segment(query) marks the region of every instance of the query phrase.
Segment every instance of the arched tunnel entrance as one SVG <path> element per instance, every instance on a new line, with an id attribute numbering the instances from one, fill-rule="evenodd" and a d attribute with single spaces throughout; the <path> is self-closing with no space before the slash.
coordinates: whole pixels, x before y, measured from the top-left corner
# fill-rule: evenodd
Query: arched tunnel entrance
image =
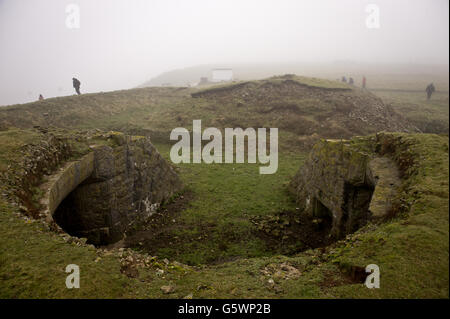
<path id="1" fill-rule="evenodd" d="M 137 216 L 143 211 L 140 206 L 141 200 L 150 196 L 150 190 L 151 181 L 147 179 L 148 181 L 147 187 L 143 187 L 143 177 L 149 175 L 151 170 L 138 170 L 137 165 L 137 159 L 131 156 L 130 151 L 126 148 L 114 148 L 107 146 L 99 146 L 94 148 L 91 157 L 83 158 L 58 177 L 59 182 L 65 191 L 59 193 L 58 204 L 53 210 L 52 218 L 67 233 L 76 237 L 87 238 L 88 243 L 96 245 L 105 245 L 120 240 L 131 222 L 136 220 Z"/>
<path id="2" fill-rule="evenodd" d="M 118 199 L 117 190 L 111 188 L 113 182 L 109 179 L 117 173 L 112 169 L 115 159 L 111 156 L 99 156 L 99 154 L 105 155 L 105 151 L 101 152 L 97 149 L 78 160 L 67 163 L 55 174 L 51 176 L 47 184 L 47 193 L 42 203 L 47 209 L 47 213 L 51 219 L 70 235 L 87 238 L 89 243 L 97 245 L 109 243 L 120 239 L 123 229 L 114 223 L 112 212 L 112 199 Z M 105 173 L 104 166 L 110 167 L 109 174 Z"/>
<path id="3" fill-rule="evenodd" d="M 118 218 L 118 214 L 114 214 L 109 198 L 110 192 L 107 185 L 102 185 L 101 181 L 93 182 L 92 178 L 88 178 L 71 192 L 67 197 L 63 199 L 53 215 L 54 220 L 64 231 L 73 236 L 87 238 L 88 243 L 96 245 L 102 245 L 111 243 L 121 239 L 125 230 L 124 225 L 118 220 L 114 220 L 114 217 Z M 95 187 L 98 191 L 93 191 Z"/>
<path id="4" fill-rule="evenodd" d="M 370 215 L 369 206 L 376 186 L 370 182 L 367 182 L 361 185 L 355 185 L 346 181 L 344 184 L 344 195 L 342 209 L 342 215 L 340 219 L 340 234 L 348 234 L 354 232 L 365 224 L 366 224 Z"/>
<path id="5" fill-rule="evenodd" d="M 144 221 L 152 215 L 157 206 L 182 188 L 181 180 L 170 165 L 163 159 L 150 142 L 148 138 L 140 137 L 130 140 L 125 140 L 119 145 L 110 146 L 106 145 L 92 146 L 92 151 L 80 159 L 66 164 L 43 185 L 46 193 L 41 203 L 49 220 L 53 220 L 66 232 L 74 236 L 87 238 L 89 243 L 96 245 L 109 244 L 121 239 L 125 232 L 141 221 Z"/>

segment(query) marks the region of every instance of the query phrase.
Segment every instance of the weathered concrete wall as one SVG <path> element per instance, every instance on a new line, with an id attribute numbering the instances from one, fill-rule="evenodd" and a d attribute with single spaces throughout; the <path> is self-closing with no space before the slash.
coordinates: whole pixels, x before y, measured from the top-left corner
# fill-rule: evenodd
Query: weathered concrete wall
<path id="1" fill-rule="evenodd" d="M 49 180 L 41 187 L 46 191 L 42 203 L 48 219 L 52 219 L 68 233 L 75 236 L 88 238 L 91 243 L 98 244 L 107 244 L 121 239 L 125 232 L 133 228 L 135 224 L 151 216 L 160 204 L 182 188 L 181 182 L 175 171 L 161 156 L 146 137 L 131 137 L 116 132 L 107 137 L 115 142 L 91 146 L 92 151 L 79 160 L 67 163 L 56 173 L 50 176 Z"/>
<path id="2" fill-rule="evenodd" d="M 369 164 L 371 160 L 370 156 L 355 150 L 346 142 L 330 140 L 323 140 L 315 145 L 306 162 L 296 175 L 291 182 L 290 187 L 296 198 L 300 209 L 315 218 L 331 218 L 332 225 L 331 234 L 338 238 L 357 229 L 366 221 L 370 214 L 369 206 L 375 186 L 375 182 Z"/>

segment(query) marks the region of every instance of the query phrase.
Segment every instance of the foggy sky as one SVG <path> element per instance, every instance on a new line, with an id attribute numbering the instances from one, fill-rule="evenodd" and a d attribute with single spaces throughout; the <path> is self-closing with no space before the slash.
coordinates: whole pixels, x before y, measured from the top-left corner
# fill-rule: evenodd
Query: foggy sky
<path id="1" fill-rule="evenodd" d="M 164 71 L 200 64 L 231 63 L 329 62 L 337 60 L 378 63 L 445 64 L 448 69 L 449 49 L 449 7 L 448 0 L 328 0 L 122 0 L 0 0 L 0 105 L 35 101 L 40 93 L 47 97 L 73 94 L 72 77 L 81 79 L 81 93 L 133 88 Z M 66 28 L 66 6 L 71 3 L 78 4 L 80 9 L 80 29 Z M 380 29 L 370 29 L 365 25 L 368 14 L 365 9 L 369 3 L 378 4 L 380 11 Z"/>

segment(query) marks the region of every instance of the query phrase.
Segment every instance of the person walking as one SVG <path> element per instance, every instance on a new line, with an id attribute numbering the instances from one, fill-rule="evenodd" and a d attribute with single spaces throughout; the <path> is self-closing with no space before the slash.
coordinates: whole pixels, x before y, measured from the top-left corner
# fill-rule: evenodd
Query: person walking
<path id="1" fill-rule="evenodd" d="M 77 94 L 79 95 L 81 94 L 80 91 L 80 86 L 81 84 L 79 80 L 75 78 L 72 78 L 73 82 L 73 87 L 74 87 Z"/>
<path id="2" fill-rule="evenodd" d="M 431 100 L 430 99 L 432 95 L 435 91 L 435 88 L 433 83 L 430 83 L 426 88 L 427 96 L 427 100 Z"/>

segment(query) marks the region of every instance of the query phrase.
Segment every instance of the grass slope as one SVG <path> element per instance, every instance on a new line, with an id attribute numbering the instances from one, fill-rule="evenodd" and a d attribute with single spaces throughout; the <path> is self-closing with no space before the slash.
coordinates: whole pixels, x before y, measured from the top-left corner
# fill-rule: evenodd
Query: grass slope
<path id="1" fill-rule="evenodd" d="M 423 132 L 428 133 L 449 133 L 449 96 L 448 92 L 435 92 L 430 100 L 427 100 L 425 91 L 414 91 L 406 92 L 392 90 L 394 91 L 377 90 L 374 93 L 382 98 L 386 103 L 390 103 L 395 110 L 406 118 Z"/>
<path id="2" fill-rule="evenodd" d="M 154 141 L 167 141 L 172 129 L 178 127 L 191 128 L 193 119 L 201 119 L 203 127 L 278 127 L 280 132 L 280 144 L 289 148 L 293 145 L 310 147 L 318 136 L 328 138 L 348 138 L 355 135 L 364 135 L 383 130 L 401 130 L 403 126 L 408 127 L 404 120 L 390 109 L 386 108 L 381 99 L 367 91 L 340 82 L 292 75 L 284 75 L 261 80 L 221 85 L 205 89 L 162 87 L 146 88 L 54 98 L 27 104 L 10 106 L 0 109 L 0 129 L 11 127 L 30 128 L 36 125 L 69 128 L 98 128 L 104 130 L 115 130 L 138 135 L 150 134 Z"/>

